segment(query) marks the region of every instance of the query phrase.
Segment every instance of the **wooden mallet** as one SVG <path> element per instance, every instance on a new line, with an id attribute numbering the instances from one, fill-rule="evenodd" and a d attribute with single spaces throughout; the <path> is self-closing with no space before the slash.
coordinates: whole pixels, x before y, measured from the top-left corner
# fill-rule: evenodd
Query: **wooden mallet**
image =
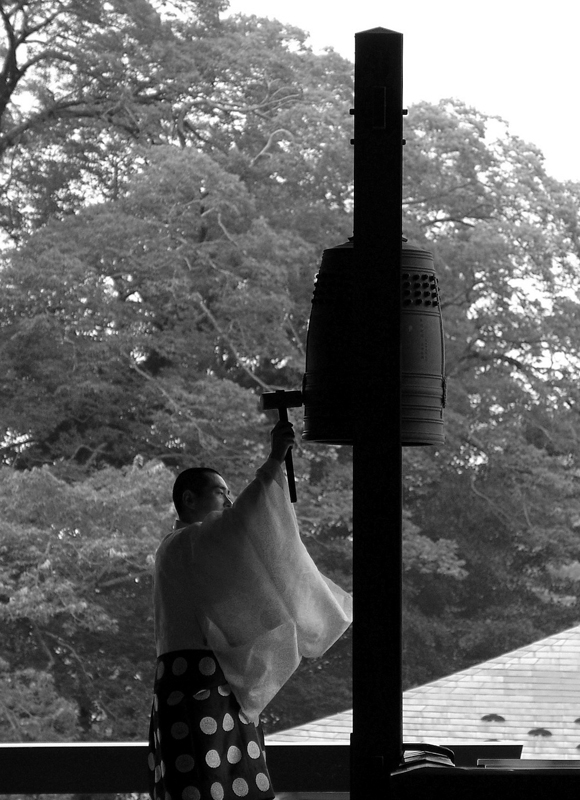
<path id="1" fill-rule="evenodd" d="M 302 393 L 299 391 L 289 391 L 280 390 L 273 392 L 265 393 L 261 395 L 261 407 L 263 411 L 277 409 L 279 413 L 279 419 L 284 422 L 288 422 L 288 418 L 287 409 L 291 407 L 299 407 L 303 405 Z M 291 503 L 295 503 L 297 498 L 292 457 L 291 448 L 289 448 L 285 458 L 285 463 Z"/>

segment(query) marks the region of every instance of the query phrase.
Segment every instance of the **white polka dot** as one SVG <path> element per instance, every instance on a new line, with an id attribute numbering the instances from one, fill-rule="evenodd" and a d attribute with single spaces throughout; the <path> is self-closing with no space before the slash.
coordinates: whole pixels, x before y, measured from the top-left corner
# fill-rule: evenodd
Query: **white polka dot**
<path id="1" fill-rule="evenodd" d="M 217 722 L 214 718 L 207 716 L 202 718 L 200 722 L 200 727 L 202 731 L 206 734 L 210 735 L 215 733 L 218 727 Z"/>
<path id="2" fill-rule="evenodd" d="M 164 673 L 165 669 L 164 663 L 163 662 L 159 662 L 157 666 L 156 677 L 158 680 L 161 679 Z"/>
<path id="3" fill-rule="evenodd" d="M 173 724 L 171 728 L 171 734 L 174 739 L 182 739 L 186 737 L 189 733 L 189 729 L 188 725 L 184 722 L 179 721 Z"/>
<path id="4" fill-rule="evenodd" d="M 267 791 L 270 787 L 270 783 L 268 777 L 263 773 L 258 773 L 255 778 L 257 787 L 262 791 Z"/>
<path id="5" fill-rule="evenodd" d="M 207 689 L 205 690 L 201 690 L 197 692 L 193 695 L 194 699 L 199 701 L 206 700 L 210 695 L 210 691 L 211 690 Z"/>
<path id="6" fill-rule="evenodd" d="M 161 776 L 164 777 L 165 775 L 166 769 L 165 762 L 163 761 L 161 761 Z"/>
<path id="7" fill-rule="evenodd" d="M 231 687 L 227 684 L 223 684 L 225 685 L 220 685 L 218 686 L 218 690 L 219 694 L 225 697 L 225 696 L 229 696 L 231 693 Z"/>
<path id="8" fill-rule="evenodd" d="M 249 787 L 246 781 L 242 778 L 236 778 L 233 782 L 232 786 L 234 793 L 238 796 L 243 796 L 248 795 Z"/>
<path id="9" fill-rule="evenodd" d="M 247 746 L 248 755 L 253 759 L 259 758 L 261 753 L 261 749 L 257 743 L 253 741 L 250 741 Z"/>
<path id="10" fill-rule="evenodd" d="M 182 793 L 182 800 L 200 800 L 201 796 L 200 791 L 194 786 L 186 786 Z"/>
<path id="11" fill-rule="evenodd" d="M 182 755 L 178 756 L 175 762 L 175 766 L 179 772 L 187 772 L 193 769 L 194 765 L 194 760 L 192 756 L 187 754 Z"/>
<path id="12" fill-rule="evenodd" d="M 231 731 L 234 727 L 234 720 L 230 714 L 226 713 L 224 716 L 222 724 L 224 731 Z"/>
<path id="13" fill-rule="evenodd" d="M 199 663 L 199 671 L 204 675 L 209 676 L 214 674 L 216 670 L 216 663 L 213 658 L 209 657 L 203 657 Z"/>
<path id="14" fill-rule="evenodd" d="M 227 752 L 227 759 L 230 764 L 236 764 L 241 760 L 242 756 L 241 750 L 235 746 L 230 746 Z"/>
<path id="15" fill-rule="evenodd" d="M 212 800 L 223 800 L 224 796 L 224 791 L 223 787 L 218 781 L 212 784 L 210 791 Z"/>
<path id="16" fill-rule="evenodd" d="M 184 696 L 183 692 L 179 691 L 174 691 L 170 693 L 167 699 L 167 704 L 171 706 L 177 705 L 183 700 Z"/>
<path id="17" fill-rule="evenodd" d="M 159 728 L 157 731 L 157 739 L 158 743 L 161 743 L 161 732 Z"/>
<path id="18" fill-rule="evenodd" d="M 240 721 L 244 724 L 249 724 L 250 722 L 249 718 L 248 718 L 242 710 L 241 709 L 238 713 L 238 714 Z"/>
<path id="19" fill-rule="evenodd" d="M 212 768 L 215 768 L 219 767 L 221 763 L 221 759 L 217 751 L 218 750 L 210 750 L 206 755 L 205 759 L 207 764 Z"/>
<path id="20" fill-rule="evenodd" d="M 172 671 L 174 675 L 178 676 L 184 674 L 187 669 L 188 664 L 185 658 L 181 657 L 177 657 L 173 662 L 172 667 Z"/>
<path id="21" fill-rule="evenodd" d="M 155 768 L 155 758 L 154 753 L 150 752 L 148 757 L 148 761 L 149 769 L 153 771 Z"/>

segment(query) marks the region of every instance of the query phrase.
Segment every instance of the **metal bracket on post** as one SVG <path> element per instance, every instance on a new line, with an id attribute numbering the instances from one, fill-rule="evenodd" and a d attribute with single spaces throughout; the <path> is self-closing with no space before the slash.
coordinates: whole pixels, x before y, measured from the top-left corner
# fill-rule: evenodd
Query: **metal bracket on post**
<path id="1" fill-rule="evenodd" d="M 399 766 L 402 755 L 402 671 L 401 667 L 402 565 L 402 500 L 400 366 L 400 278 L 402 227 L 402 148 L 403 144 L 402 67 L 402 34 L 380 28 L 355 34 L 354 232 L 356 344 L 354 385 L 362 388 L 355 398 L 353 513 L 354 539 L 353 590 L 356 620 L 353 629 L 353 733 L 351 739 L 351 800 L 360 800 L 387 795 L 388 775 Z"/>

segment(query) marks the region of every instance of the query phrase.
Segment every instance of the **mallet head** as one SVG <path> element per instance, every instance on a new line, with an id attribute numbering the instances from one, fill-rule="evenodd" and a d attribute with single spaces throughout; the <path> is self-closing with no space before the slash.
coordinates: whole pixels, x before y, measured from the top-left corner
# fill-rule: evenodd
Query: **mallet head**
<path id="1" fill-rule="evenodd" d="M 265 411 L 277 409 L 278 411 L 294 407 L 299 407 L 303 405 L 302 393 L 299 391 L 291 391 L 279 390 L 274 392 L 270 392 L 262 394 L 260 399 L 261 409 Z"/>

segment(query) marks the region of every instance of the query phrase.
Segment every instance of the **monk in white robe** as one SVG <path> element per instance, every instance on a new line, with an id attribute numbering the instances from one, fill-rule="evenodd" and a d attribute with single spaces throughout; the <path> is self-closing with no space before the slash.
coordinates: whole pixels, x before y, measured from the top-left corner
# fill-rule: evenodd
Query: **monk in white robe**
<path id="1" fill-rule="evenodd" d="M 203 470 L 203 489 L 187 488 L 188 473 L 200 481 L 199 471 L 187 471 L 175 482 L 174 499 L 179 516 L 175 529 L 164 538 L 155 557 L 155 632 L 158 661 L 150 736 L 151 795 L 156 800 L 232 800 L 237 797 L 268 799 L 275 797 L 265 762 L 259 715 L 305 657 L 320 657 L 347 629 L 352 619 L 352 597 L 320 573 L 302 542 L 281 465 L 295 438 L 290 424 L 281 422 L 273 429 L 271 455 L 237 499 L 232 502 L 225 479 L 213 470 Z"/>

